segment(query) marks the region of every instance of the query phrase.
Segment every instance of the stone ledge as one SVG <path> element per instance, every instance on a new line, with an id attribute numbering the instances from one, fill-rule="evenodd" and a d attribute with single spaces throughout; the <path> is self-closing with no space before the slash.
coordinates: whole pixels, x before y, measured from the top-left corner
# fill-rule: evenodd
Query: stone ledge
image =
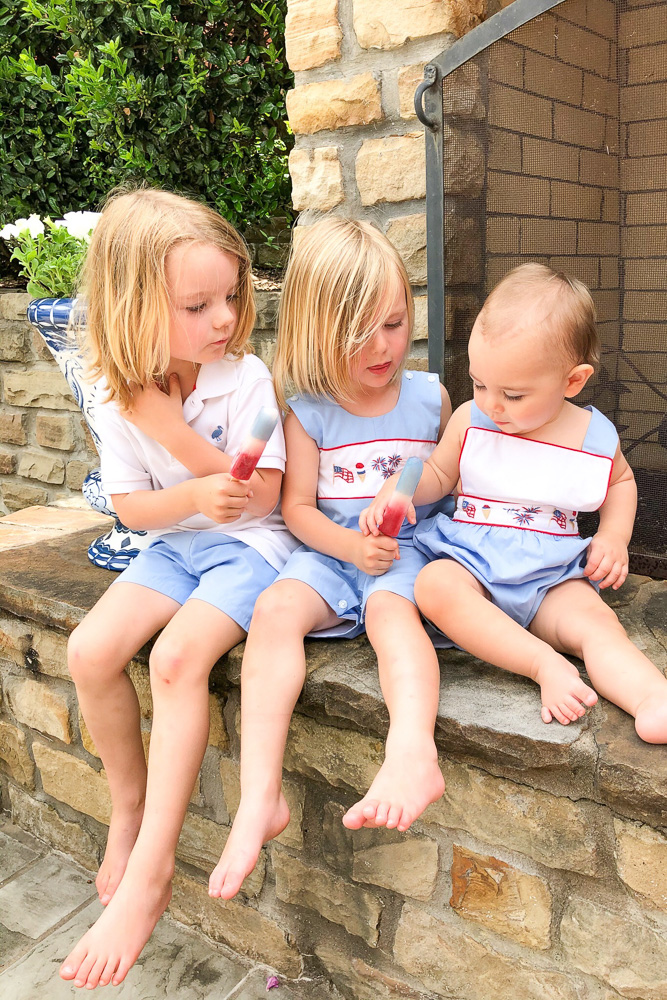
<path id="1" fill-rule="evenodd" d="M 657 942 L 667 931 L 666 884 L 662 873 L 667 855 L 667 764 L 664 748 L 641 744 L 627 715 L 602 701 L 586 721 L 565 728 L 540 724 L 538 691 L 530 684 L 457 652 L 441 653 L 442 683 L 436 736 L 448 789 L 410 830 L 346 830 L 341 821 L 345 810 L 367 789 L 381 763 L 387 718 L 377 679 L 375 656 L 366 640 L 307 642 L 308 679 L 291 724 L 285 756 L 285 792 L 292 816 L 289 826 L 261 856 L 257 868 L 236 899 L 226 904 L 207 897 L 206 878 L 227 836 L 239 799 L 239 685 L 242 644 L 217 663 L 211 677 L 212 732 L 178 846 L 172 916 L 289 976 L 325 972 L 350 1000 L 435 1000 L 455 995 L 471 1000 L 515 1000 L 518 991 L 526 1000 L 620 996 L 667 998 L 667 969 L 656 962 Z M 0 569 L 0 798 L 18 823 L 93 867 L 103 852 L 109 804 L 104 772 L 76 709 L 74 688 L 66 672 L 66 636 L 109 585 L 113 576 L 90 565 L 85 553 L 94 529 L 88 528 L 4 552 Z M 667 640 L 664 629 L 666 585 L 635 576 L 612 599 L 634 639 L 664 668 Z M 140 696 L 143 738 L 147 746 L 152 712 L 147 668 L 148 644 L 127 670 Z M 619 937 L 624 925 L 632 928 L 632 949 L 604 943 L 605 920 Z M 580 914 L 592 915 L 597 928 L 591 944 L 578 930 Z M 626 967 L 632 957 L 632 982 L 626 990 Z"/>
<path id="2" fill-rule="evenodd" d="M 574 800 L 587 799 L 611 807 L 628 818 L 667 827 L 667 764 L 663 748 L 646 745 L 636 736 L 631 718 L 602 698 L 584 721 L 564 727 L 540 722 L 538 689 L 529 680 L 504 672 L 457 650 L 440 651 L 442 682 L 435 738 L 440 752 L 473 767 Z M 94 533 L 89 528 L 4 552 L 0 574 L 0 608 L 8 613 L 69 632 L 107 589 L 111 579 L 109 572 L 90 565 L 85 550 Z M 314 640 L 307 642 L 308 677 L 296 712 L 383 739 L 389 722 L 379 685 L 375 657 L 365 637 L 345 642 Z M 667 588 L 663 582 L 631 576 L 622 591 L 608 596 L 625 625 L 664 671 L 667 661 L 664 622 L 667 618 Z M 215 685 L 238 687 L 243 648 L 241 643 L 215 666 L 211 681 Z"/>

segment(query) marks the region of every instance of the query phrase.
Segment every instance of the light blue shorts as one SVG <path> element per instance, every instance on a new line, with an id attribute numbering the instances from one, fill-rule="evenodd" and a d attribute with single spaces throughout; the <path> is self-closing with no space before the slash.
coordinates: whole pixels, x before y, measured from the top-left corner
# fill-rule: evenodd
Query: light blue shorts
<path id="1" fill-rule="evenodd" d="M 157 539 L 146 549 L 140 552 L 117 578 L 112 585 L 125 582 L 141 585 L 171 598 L 182 605 L 189 599 L 201 600 L 217 608 L 231 618 L 247 632 L 257 598 L 262 591 L 274 582 L 277 572 L 254 548 L 236 538 L 220 533 L 207 531 L 191 532 L 169 532 Z"/>
<path id="2" fill-rule="evenodd" d="M 417 574 L 429 561 L 427 556 L 415 549 L 413 544 L 399 544 L 400 559 L 394 561 L 388 571 L 380 576 L 372 576 L 361 571 L 352 563 L 341 561 L 318 552 L 304 545 L 294 550 L 276 581 L 291 579 L 305 583 L 318 593 L 341 619 L 345 619 L 347 623 L 310 634 L 320 638 L 335 637 L 351 638 L 364 632 L 364 620 L 366 604 L 371 594 L 378 592 L 390 592 L 405 598 L 414 604 L 414 584 Z"/>

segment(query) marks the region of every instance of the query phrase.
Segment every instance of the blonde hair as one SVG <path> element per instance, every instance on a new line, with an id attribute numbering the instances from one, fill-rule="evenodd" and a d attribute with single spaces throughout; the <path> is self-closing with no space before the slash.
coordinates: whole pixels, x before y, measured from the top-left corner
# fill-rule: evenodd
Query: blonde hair
<path id="1" fill-rule="evenodd" d="M 600 341 L 596 326 L 595 306 L 589 289 L 582 281 L 538 263 L 525 263 L 507 273 L 488 296 L 479 315 L 481 333 L 491 335 L 499 317 L 504 314 L 515 315 L 523 302 L 539 302 L 544 311 L 538 332 L 548 336 L 556 349 L 573 364 L 589 364 L 595 367 L 600 358 Z"/>
<path id="2" fill-rule="evenodd" d="M 164 190 L 144 188 L 135 190 L 118 190 L 111 193 L 93 233 L 81 276 L 80 293 L 82 306 L 73 320 L 81 339 L 91 380 L 104 376 L 108 386 L 108 398 L 127 406 L 131 397 L 130 382 L 143 386 L 162 379 L 169 363 L 169 296 L 165 271 L 167 257 L 178 245 L 189 244 L 213 246 L 238 262 L 237 324 L 228 346 L 228 352 L 238 356 L 245 353 L 255 317 L 250 258 L 244 241 L 234 228 L 217 213 L 203 204 Z"/>
<path id="3" fill-rule="evenodd" d="M 296 230 L 280 303 L 276 357 L 273 372 L 279 404 L 286 410 L 286 397 L 294 392 L 317 396 L 329 396 L 338 401 L 353 399 L 356 387 L 351 374 L 351 362 L 386 321 L 391 304 L 385 302 L 390 284 L 398 279 L 405 290 L 410 338 L 412 334 L 414 310 L 409 278 L 398 252 L 380 231 L 368 222 L 329 217 Z M 401 378 L 402 364 L 393 379 Z"/>

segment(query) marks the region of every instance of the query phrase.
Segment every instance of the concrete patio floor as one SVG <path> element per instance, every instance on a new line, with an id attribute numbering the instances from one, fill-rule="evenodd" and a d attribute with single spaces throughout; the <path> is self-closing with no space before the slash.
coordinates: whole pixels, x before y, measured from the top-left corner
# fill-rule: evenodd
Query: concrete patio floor
<path id="1" fill-rule="evenodd" d="M 10 823 L 0 818 L 0 1000 L 60 1000 L 88 994 L 59 979 L 58 969 L 65 956 L 102 910 L 97 898 L 92 874 Z M 104 993 L 126 1000 L 196 1000 L 203 997 L 219 1000 L 257 1000 L 268 995 L 273 1000 L 340 1000 L 340 994 L 324 981 L 305 978 L 293 983 L 280 978 L 279 986 L 267 992 L 267 980 L 274 970 L 248 962 L 224 947 L 212 943 L 168 917 L 162 917 L 149 943 L 122 985 Z"/>

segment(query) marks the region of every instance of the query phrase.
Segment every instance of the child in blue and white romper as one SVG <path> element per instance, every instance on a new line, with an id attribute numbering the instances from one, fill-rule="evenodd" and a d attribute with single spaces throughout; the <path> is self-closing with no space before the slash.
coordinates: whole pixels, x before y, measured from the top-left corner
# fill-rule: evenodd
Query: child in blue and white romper
<path id="1" fill-rule="evenodd" d="M 146 189 L 111 197 L 93 234 L 85 269 L 86 337 L 93 374 L 106 380 L 109 399 L 98 407 L 102 482 L 124 524 L 149 530 L 154 539 L 117 578 L 69 638 L 68 662 L 85 722 L 104 765 L 111 795 L 112 814 L 105 856 L 96 883 L 105 911 L 63 962 L 61 976 L 82 988 L 121 983 L 170 899 L 176 844 L 207 742 L 209 723 L 209 671 L 218 658 L 245 636 L 257 595 L 274 580 L 295 544 L 276 510 L 285 458 L 282 428 L 278 426 L 249 482 L 234 481 L 228 471 L 261 405 L 276 406 L 272 382 L 266 366 L 246 350 L 254 319 L 253 289 L 247 248 L 233 227 L 206 206 L 168 192 Z M 148 769 L 146 765 L 137 696 L 124 668 L 141 647 L 162 628 L 149 657 L 153 713 Z"/>
<path id="2" fill-rule="evenodd" d="M 588 289 L 580 282 L 539 264 L 525 264 L 511 271 L 490 294 L 470 334 L 469 357 L 475 399 L 456 410 L 442 439 L 427 462 L 414 498 L 432 503 L 458 483 L 457 508 L 453 518 L 440 515 L 415 531 L 415 544 L 434 560 L 421 572 L 414 591 L 423 614 L 463 648 L 497 666 L 533 678 L 541 687 L 542 719 L 567 724 L 582 716 L 598 699 L 563 653 L 582 658 L 594 689 L 632 715 L 638 735 L 648 743 L 667 743 L 667 680 L 628 637 L 611 608 L 602 601 L 598 589 L 620 587 L 628 574 L 628 550 L 636 507 L 636 487 L 612 423 L 592 406 L 578 407 L 571 402 L 592 375 L 599 353 L 594 306 Z M 600 510 L 600 526 L 591 540 L 579 537 L 577 525 L 578 512 Z M 369 525 L 376 531 L 393 484 L 388 483 L 367 514 Z"/>
<path id="3" fill-rule="evenodd" d="M 385 236 L 367 223 L 330 218 L 299 232 L 287 272 L 280 310 L 277 358 L 273 367 L 279 401 L 288 386 L 298 394 L 289 397 L 285 429 L 288 454 L 282 505 L 287 526 L 304 544 L 295 551 L 275 583 L 257 601 L 242 667 L 241 750 L 241 801 L 226 848 L 210 882 L 210 895 L 231 898 L 254 866 L 263 843 L 278 835 L 288 823 L 289 811 L 281 789 L 283 753 L 291 714 L 305 678 L 304 637 L 309 634 L 355 636 L 365 628 L 378 657 L 380 681 L 391 719 L 384 762 L 367 795 L 347 812 L 343 821 L 348 828 L 386 826 L 404 831 L 444 789 L 433 736 L 439 695 L 439 663 L 414 602 L 414 579 L 427 560 L 412 544 L 413 523 L 405 524 L 397 539 L 360 533 L 358 516 L 386 478 L 411 456 L 428 457 L 451 413 L 448 397 L 435 374 L 403 371 L 414 319 L 410 283 L 400 258 Z M 432 504 L 417 510 L 417 519 L 431 513 Z"/>

